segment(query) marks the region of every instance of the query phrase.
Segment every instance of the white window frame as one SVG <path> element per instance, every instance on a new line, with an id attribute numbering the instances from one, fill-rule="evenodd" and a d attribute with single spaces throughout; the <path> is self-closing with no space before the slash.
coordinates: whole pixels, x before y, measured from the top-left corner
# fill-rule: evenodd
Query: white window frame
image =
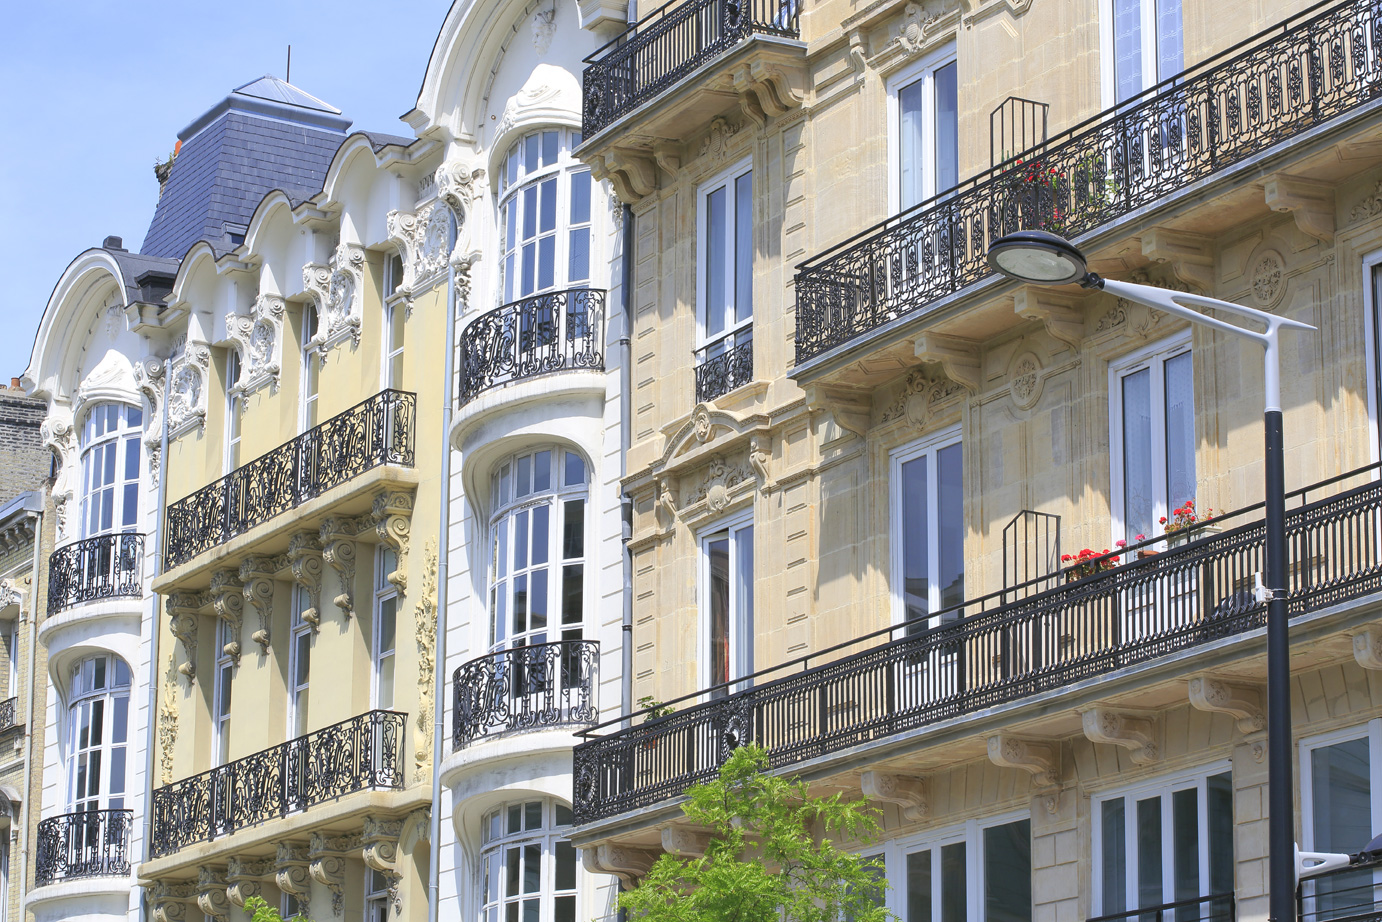
<path id="1" fill-rule="evenodd" d="M 230 760 L 230 732 L 233 703 L 233 681 L 235 661 L 229 650 L 235 639 L 230 632 L 231 622 L 217 617 L 214 634 L 216 646 L 216 663 L 212 702 L 212 766 L 227 764 Z M 230 699 L 230 706 L 222 708 L 223 694 Z"/>
<path id="2" fill-rule="evenodd" d="M 1371 799 L 1371 828 L 1375 833 L 1382 828 L 1382 717 L 1357 725 L 1299 739 L 1298 746 L 1300 775 L 1302 850 L 1309 851 L 1316 850 L 1314 822 L 1313 785 L 1313 772 L 1310 754 L 1316 749 L 1354 740 L 1367 739 L 1369 748 L 1369 772 L 1375 782 Z M 1357 847 L 1361 849 L 1366 843 L 1359 843 Z"/>
<path id="3" fill-rule="evenodd" d="M 1378 312 L 1382 310 L 1382 304 L 1379 304 L 1373 282 L 1374 271 L 1382 272 L 1382 249 L 1365 255 L 1362 260 L 1363 276 L 1366 374 L 1367 378 L 1365 389 L 1367 396 L 1369 459 L 1373 464 L 1382 459 L 1382 446 L 1379 442 L 1379 401 L 1382 397 L 1379 393 L 1382 383 L 1379 379 L 1379 322 Z M 1376 479 L 1382 476 L 1382 472 L 1374 471 L 1371 478 Z"/>
<path id="4" fill-rule="evenodd" d="M 711 583 L 709 543 L 727 534 L 729 545 L 728 557 L 731 575 L 729 625 L 730 635 L 729 692 L 738 692 L 752 687 L 752 681 L 738 681 L 754 672 L 754 613 L 753 584 L 757 577 L 756 536 L 757 530 L 753 510 L 749 509 L 739 514 L 720 519 L 697 532 L 698 556 L 697 604 L 698 614 L 698 654 L 700 687 L 709 688 L 712 683 L 711 619 L 710 615 Z M 738 567 L 740 537 L 745 527 L 752 531 L 750 538 L 754 575 L 747 585 L 750 612 L 742 611 L 743 580 Z"/>
<path id="5" fill-rule="evenodd" d="M 300 431 L 306 432 L 322 422 L 319 411 L 321 358 L 323 354 L 316 336 L 320 330 L 320 313 L 314 303 L 308 302 L 303 306 L 300 355 L 302 361 L 299 412 Z M 309 390 L 309 385 L 315 381 L 315 386 Z M 308 323 L 309 316 L 314 319 L 312 323 Z"/>
<path id="6" fill-rule="evenodd" d="M 138 531 L 140 517 L 139 511 L 140 481 L 143 464 L 141 444 L 144 418 L 142 406 L 116 401 L 104 401 L 83 407 L 79 434 L 80 516 L 79 531 L 82 537 Z M 94 495 L 104 489 L 112 490 L 112 515 L 110 527 L 91 524 L 90 505 Z M 90 459 L 97 449 L 115 452 L 114 479 L 109 483 L 103 482 L 93 491 L 93 480 L 99 475 Z M 115 407 L 119 415 L 116 426 L 97 436 L 90 435 L 92 413 Z M 128 508 L 125 494 L 132 485 L 135 508 L 132 525 L 124 522 Z M 127 477 L 128 456 L 132 451 L 137 465 L 134 478 Z M 139 412 L 139 426 L 127 422 L 130 410 Z"/>
<path id="7" fill-rule="evenodd" d="M 708 196 L 721 189 L 725 190 L 729 226 L 734 229 L 738 206 L 736 182 L 742 177 L 754 173 L 752 156 L 745 158 L 698 185 L 696 191 L 696 281 L 697 303 L 696 352 L 699 365 L 711 357 L 706 350 L 719 343 L 727 343 L 724 352 L 741 343 L 745 334 L 751 340 L 757 298 L 752 296 L 749 317 L 726 323 L 725 329 L 711 338 L 707 332 L 708 320 L 708 293 L 706 277 L 708 266 Z M 736 289 L 738 280 L 736 262 L 737 235 L 730 233 L 726 242 L 726 283 L 731 291 Z M 752 277 L 756 253 L 755 242 L 750 239 L 750 288 L 754 288 Z M 757 183 L 756 177 L 751 182 L 750 208 L 752 212 Z"/>
<path id="8" fill-rule="evenodd" d="M 1167 484 L 1166 449 L 1165 362 L 1186 352 L 1191 354 L 1192 370 L 1194 362 L 1191 330 L 1186 330 L 1109 362 L 1108 400 L 1110 417 L 1109 438 L 1112 534 L 1112 540 L 1134 541 L 1135 535 L 1125 535 L 1127 515 L 1125 505 L 1122 379 L 1146 366 L 1153 368 L 1151 393 L 1152 409 L 1153 496 L 1152 527 L 1156 527 L 1159 517 L 1171 518 Z M 1196 460 L 1196 494 L 1198 490 L 1199 471 L 1198 467 L 1199 421 L 1192 408 L 1192 442 Z"/>
<path id="9" fill-rule="evenodd" d="M 365 922 L 387 922 L 389 916 L 390 898 L 387 876 L 372 867 L 366 866 L 364 870 L 364 914 Z M 382 882 L 383 887 L 378 886 Z"/>
<path id="10" fill-rule="evenodd" d="M 904 580 L 905 559 L 902 534 L 898 527 L 906 517 L 902 485 L 902 467 L 906 463 L 922 457 L 930 457 L 930 475 L 928 479 L 928 506 L 933 512 L 928 528 L 929 572 L 940 573 L 939 500 L 938 456 L 941 450 L 958 444 L 961 448 L 963 469 L 964 443 L 961 424 L 955 424 L 893 450 L 889 457 L 890 503 L 889 531 L 891 566 L 890 592 L 893 624 L 902 624 L 906 619 Z M 940 587 L 933 578 L 929 587 L 931 611 L 940 612 Z"/>
<path id="11" fill-rule="evenodd" d="M 902 209 L 901 154 L 901 90 L 923 80 L 923 121 L 928 127 L 931 143 L 924 145 L 922 162 L 923 192 L 920 201 L 925 201 L 945 190 L 937 188 L 935 147 L 936 115 L 935 75 L 937 71 L 958 60 L 956 47 L 953 43 L 926 55 L 922 59 L 890 76 L 886 83 L 888 180 L 889 214 L 898 214 Z M 957 179 L 959 165 L 957 156 Z M 957 79 L 957 97 L 959 88 Z"/>
<path id="12" fill-rule="evenodd" d="M 310 716 L 310 689 L 311 649 L 314 644 L 314 632 L 312 624 L 304 619 L 303 615 L 308 602 L 307 588 L 294 582 L 291 595 L 288 679 L 288 724 L 290 738 L 297 738 L 309 732 L 307 720 Z M 307 648 L 307 680 L 299 683 L 297 679 L 300 662 L 299 644 L 305 636 Z M 299 695 L 305 696 L 307 715 L 299 714 Z"/>
<path id="13" fill-rule="evenodd" d="M 1114 0 L 1099 0 L 1098 22 L 1099 29 L 1102 107 L 1107 110 L 1117 104 L 1116 66 L 1114 46 Z M 1158 48 L 1157 0 L 1141 0 L 1141 53 L 1143 65 L 1141 93 L 1163 81 L 1172 78 L 1173 74 L 1159 75 L 1160 63 Z M 1185 57 L 1184 35 L 1185 11 L 1183 2 L 1181 6 L 1182 36 L 1181 58 L 1183 70 Z"/>
<path id="14" fill-rule="evenodd" d="M 589 175 L 590 169 L 571 155 L 582 140 L 580 129 L 559 125 L 544 125 L 525 131 L 509 143 L 498 163 L 496 185 L 496 217 L 500 255 L 498 279 L 499 299 L 506 304 L 552 292 L 591 286 L 597 260 L 594 228 L 599 184 L 590 176 L 589 216 L 585 222 L 572 222 L 571 197 L 573 177 L 582 174 Z M 534 286 L 531 292 L 522 294 L 522 207 L 520 203 L 525 188 L 539 186 L 551 178 L 556 178 L 552 285 L 543 287 L 540 282 L 540 253 L 534 256 Z M 556 161 L 538 166 L 531 174 L 525 169 L 523 149 L 528 138 L 537 137 L 540 148 L 543 133 L 554 131 L 558 134 Z M 581 230 L 587 234 L 588 260 L 586 279 L 570 279 L 571 232 Z M 506 218 L 509 208 L 518 209 L 515 237 L 510 239 Z M 509 181 L 510 161 L 516 155 L 518 163 L 516 179 Z M 533 241 L 546 236 L 540 229 Z"/>
<path id="15" fill-rule="evenodd" d="M 239 353 L 235 348 L 227 349 L 225 376 L 226 439 L 225 444 L 225 472 L 230 473 L 240 466 L 240 458 L 239 451 L 242 439 L 242 403 L 245 397 L 238 386 L 243 373 Z"/>
<path id="16" fill-rule="evenodd" d="M 1165 820 L 1171 809 L 1171 794 L 1194 786 L 1198 793 L 1201 820 L 1207 817 L 1207 778 L 1227 772 L 1232 780 L 1232 762 L 1226 759 L 1193 769 L 1161 776 L 1155 779 L 1124 787 L 1120 787 L 1094 795 L 1091 799 L 1092 897 L 1093 917 L 1104 915 L 1102 881 L 1104 855 L 1101 812 L 1103 802 L 1114 800 L 1136 801 L 1151 796 L 1161 797 L 1163 818 L 1162 832 L 1163 904 L 1174 902 L 1173 887 L 1173 831 Z M 1201 821 L 1199 830 L 1199 873 L 1202 891 L 1209 885 L 1209 862 L 1208 823 Z M 1136 879 L 1137 863 L 1131 859 L 1132 851 L 1128 850 L 1126 889 L 1130 901 L 1136 901 L 1138 886 Z M 1126 816 L 1125 847 L 1135 844 L 1137 830 L 1135 817 L 1129 812 Z M 1146 907 L 1130 906 L 1126 910 L 1131 914 Z M 1201 892 L 1200 897 L 1212 895 Z"/>
<path id="17" fill-rule="evenodd" d="M 384 302 L 383 311 L 383 338 L 384 346 L 382 350 L 381 389 L 403 390 L 403 358 L 405 354 L 407 314 L 407 302 L 401 297 Z M 402 336 L 395 337 L 395 320 L 400 324 Z M 400 360 L 397 378 L 393 372 L 394 359 Z"/>
<path id="18" fill-rule="evenodd" d="M 132 672 L 126 664 L 127 677 L 124 685 L 117 684 L 118 668 L 124 661 L 114 653 L 103 653 L 83 657 L 68 670 L 66 687 L 67 749 L 65 762 L 66 776 L 66 802 L 69 809 L 75 811 L 81 801 L 91 800 L 77 791 L 78 762 L 82 754 L 97 751 L 102 753 L 95 809 L 122 809 L 134 792 L 130 790 L 133 764 L 131 760 L 131 734 L 134 717 L 132 707 Z M 81 714 L 83 707 L 98 701 L 102 702 L 104 738 L 95 746 L 90 745 L 79 751 Z M 103 658 L 106 662 L 106 684 L 100 689 L 89 688 L 79 694 L 74 692 L 76 676 L 86 663 Z M 125 750 L 125 787 L 118 793 L 111 790 L 111 770 L 115 760 L 114 752 L 117 747 Z M 113 740 L 115 728 L 115 699 L 123 696 L 126 700 L 126 719 L 125 738 L 122 742 Z M 91 809 L 89 804 L 83 809 Z"/>
<path id="19" fill-rule="evenodd" d="M 536 796 L 505 802 L 483 814 L 480 821 L 481 845 L 477 863 L 478 877 L 476 892 L 476 919 L 487 919 L 486 910 L 493 907 L 499 919 L 504 919 L 505 899 L 514 895 L 502 893 L 502 874 L 497 873 L 487 882 L 486 877 L 492 867 L 497 872 L 503 868 L 506 848 L 534 845 L 538 847 L 541 865 L 538 888 L 529 899 L 539 899 L 539 921 L 552 922 L 555 915 L 555 899 L 562 897 L 574 897 L 577 919 L 588 918 L 589 912 L 582 916 L 583 867 L 573 846 L 575 889 L 556 889 L 557 842 L 569 840 L 571 825 L 558 822 L 557 808 L 570 809 L 552 798 Z M 526 803 L 542 803 L 542 827 L 511 833 L 507 831 L 507 810 L 515 805 L 526 812 Z M 497 813 L 500 826 L 499 836 L 492 836 L 491 822 Z M 486 884 L 494 888 L 486 902 Z"/>
<path id="20" fill-rule="evenodd" d="M 941 846 L 960 842 L 965 842 L 966 882 L 966 922 L 985 922 L 983 914 L 985 888 L 983 852 L 985 830 L 1022 821 L 1029 821 L 1029 848 L 1033 865 L 1030 885 L 1035 899 L 1036 826 L 1030 811 L 1015 810 L 980 819 L 974 819 L 896 839 L 884 846 L 882 853 L 887 871 L 887 879 L 895 884 L 888 890 L 887 907 L 901 919 L 906 922 L 908 898 L 906 864 L 909 853 L 930 849 L 938 857 Z M 939 907 L 933 905 L 932 920 L 942 918 Z M 942 879 L 937 875 L 933 875 L 933 882 Z M 1035 920 L 1035 904 L 1031 910 Z"/>
<path id="21" fill-rule="evenodd" d="M 373 708 L 391 710 L 396 702 L 397 652 L 400 595 L 397 586 L 388 580 L 390 558 L 394 559 L 394 566 L 398 565 L 396 553 L 386 545 L 376 545 L 374 556 L 374 592 L 372 638 L 372 662 L 371 699 Z M 384 648 L 383 625 L 383 605 L 391 600 L 394 606 L 394 635 L 391 646 Z M 387 702 L 384 697 L 384 673 L 386 664 L 390 670 Z"/>

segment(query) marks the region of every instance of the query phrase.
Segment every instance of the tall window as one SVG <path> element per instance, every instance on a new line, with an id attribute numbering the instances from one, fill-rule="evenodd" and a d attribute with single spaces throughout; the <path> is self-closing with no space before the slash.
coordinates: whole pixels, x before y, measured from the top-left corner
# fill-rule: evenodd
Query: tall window
<path id="1" fill-rule="evenodd" d="M 1366 725 L 1300 740 L 1303 850 L 1354 854 L 1361 850 L 1382 827 L 1382 796 L 1374 797 L 1373 790 L 1382 791 L 1382 721 L 1372 720 Z M 1356 911 L 1360 903 L 1371 906 L 1377 871 L 1363 870 L 1304 882 L 1302 890 L 1306 900 L 1302 918 L 1342 918 Z"/>
<path id="2" fill-rule="evenodd" d="M 92 536 L 115 531 L 133 531 L 138 525 L 138 481 L 140 465 L 140 442 L 142 426 L 142 410 L 137 406 L 117 404 L 100 404 L 87 411 L 81 432 L 82 521 L 85 535 Z"/>
<path id="3" fill-rule="evenodd" d="M 310 429 L 318 425 L 318 401 L 320 381 L 320 356 L 315 340 L 318 330 L 318 315 L 315 305 L 309 303 L 303 306 L 302 321 L 302 382 L 301 419 L 303 431 Z"/>
<path id="4" fill-rule="evenodd" d="M 1195 498 L 1196 487 L 1193 377 L 1189 334 L 1161 343 L 1110 366 L 1110 390 L 1112 474 L 1116 538 L 1134 541 L 1139 534 L 1150 537 L 1162 531 L 1161 519 L 1169 519 L 1176 508 Z"/>
<path id="5" fill-rule="evenodd" d="M 482 822 L 482 877 L 480 898 L 481 922 L 577 922 L 577 869 L 576 850 L 566 837 L 572 822 L 572 812 L 566 805 L 546 799 L 504 805 L 486 815 Z"/>
<path id="6" fill-rule="evenodd" d="M 889 880 L 906 882 L 894 899 L 905 905 L 894 907 L 907 922 L 1032 922 L 1032 855 L 1030 819 L 1024 818 L 970 823 L 926 835 L 923 839 L 900 842 L 889 858 Z"/>
<path id="7" fill-rule="evenodd" d="M 964 601 L 964 549 L 963 456 L 957 427 L 895 452 L 891 458 L 894 613 L 897 621 L 912 621 L 955 607 Z M 918 621 L 914 630 L 924 629 L 928 623 Z M 948 618 L 959 617 L 953 611 Z"/>
<path id="8" fill-rule="evenodd" d="M 374 602 L 374 707 L 381 709 L 392 709 L 394 702 L 394 680 L 396 649 L 396 620 L 398 600 L 398 589 L 386 577 L 398 567 L 396 551 L 382 545 L 377 547 L 375 557 Z"/>
<path id="9" fill-rule="evenodd" d="M 713 381 L 703 381 L 704 373 L 698 373 L 698 400 L 709 400 L 752 380 L 753 265 L 754 251 L 753 226 L 753 180 L 750 161 L 745 161 L 698 187 L 699 314 L 698 365 L 714 367 Z"/>
<path id="10" fill-rule="evenodd" d="M 217 644 L 217 654 L 215 678 L 213 693 L 212 724 L 215 765 L 224 765 L 229 760 L 232 681 L 235 667 L 233 655 L 235 639 L 231 622 L 224 619 L 218 619 L 216 632 Z"/>
<path id="11" fill-rule="evenodd" d="M 509 148 L 500 178 L 499 197 L 500 219 L 503 230 L 503 300 L 508 303 L 541 292 L 583 285 L 590 279 L 591 249 L 591 172 L 571 157 L 570 150 L 581 143 L 580 132 L 566 129 L 549 129 L 526 134 Z"/>
<path id="12" fill-rule="evenodd" d="M 745 518 L 701 535 L 701 610 L 704 657 L 703 680 L 707 687 L 720 685 L 753 673 L 754 551 L 752 518 Z M 727 688 L 714 693 L 719 696 L 739 689 Z"/>
<path id="13" fill-rule="evenodd" d="M 491 520 L 490 645 L 495 650 L 545 643 L 555 639 L 576 640 L 582 639 L 586 500 L 588 477 L 585 460 L 577 453 L 556 446 L 515 455 L 501 463 L 493 473 L 492 490 L 495 513 Z"/>
<path id="14" fill-rule="evenodd" d="M 892 146 L 892 154 L 895 160 L 896 210 L 905 210 L 958 185 L 958 96 L 957 65 L 953 49 L 946 49 L 889 81 L 890 95 L 889 101 L 895 108 L 895 142 Z"/>
<path id="15" fill-rule="evenodd" d="M 1130 792 L 1097 797 L 1094 801 L 1095 875 L 1095 915 L 1110 915 L 1176 903 L 1185 903 L 1166 917 L 1177 922 L 1224 917 L 1225 903 L 1202 899 L 1213 896 L 1228 899 L 1234 892 L 1232 782 L 1226 765 L 1198 775 L 1184 776 Z"/>
<path id="16" fill-rule="evenodd" d="M 383 873 L 372 868 L 366 868 L 365 895 L 365 922 L 388 922 L 389 916 L 388 910 L 389 906 L 388 879 Z"/>
<path id="17" fill-rule="evenodd" d="M 1112 103 L 1120 103 L 1184 70 L 1181 0 L 1103 0 L 1101 14 L 1106 24 L 1100 32 L 1107 50 L 1105 56 L 1106 85 L 1112 92 Z"/>
<path id="18" fill-rule="evenodd" d="M 305 620 L 304 615 L 310 605 L 307 588 L 295 583 L 291 599 L 291 620 L 289 658 L 289 723 L 293 738 L 305 735 L 308 731 L 310 672 L 313 633 L 311 624 Z"/>
<path id="19" fill-rule="evenodd" d="M 68 757 L 69 801 L 74 812 L 105 809 L 123 809 L 125 801 L 126 765 L 131 674 L 125 662 L 114 655 L 99 655 L 83 659 L 73 666 L 70 675 L 68 711 L 70 742 Z"/>
<path id="20" fill-rule="evenodd" d="M 226 405 L 226 471 L 231 471 L 240 466 L 240 452 L 242 421 L 242 407 L 243 395 L 235 389 L 241 378 L 241 365 L 239 353 L 232 348 L 227 355 L 225 379 Z"/>

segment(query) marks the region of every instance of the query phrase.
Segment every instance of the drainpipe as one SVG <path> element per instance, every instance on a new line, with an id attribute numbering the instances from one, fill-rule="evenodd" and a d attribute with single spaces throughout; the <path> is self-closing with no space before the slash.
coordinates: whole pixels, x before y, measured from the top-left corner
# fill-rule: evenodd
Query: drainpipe
<path id="1" fill-rule="evenodd" d="M 627 457 L 631 443 L 631 329 L 635 309 L 632 289 L 633 273 L 633 214 L 629 204 L 623 204 L 622 280 L 621 285 L 623 313 L 621 335 L 618 340 L 620 371 L 620 479 L 627 475 Z M 622 526 L 621 554 L 622 586 L 621 712 L 626 718 L 633 710 L 632 688 L 633 656 L 632 562 L 628 546 L 632 531 L 633 503 L 631 497 L 621 491 L 620 499 Z"/>
<path id="2" fill-rule="evenodd" d="M 445 724 L 446 608 L 448 577 L 449 535 L 450 464 L 452 450 L 449 433 L 452 411 L 456 314 L 454 265 L 448 264 L 446 307 L 446 322 L 442 424 L 443 446 L 440 477 L 440 504 L 436 647 L 434 671 L 433 753 L 432 805 L 429 834 L 431 846 L 429 869 L 428 922 L 437 922 L 439 915 L 439 878 L 441 811 L 441 781 L 440 772 Z"/>
<path id="3" fill-rule="evenodd" d="M 33 802 L 31 776 L 32 752 L 34 744 L 35 694 L 34 695 L 38 620 L 37 610 L 44 517 L 44 500 L 40 498 L 39 509 L 30 513 L 29 518 L 34 524 L 33 560 L 31 566 L 31 591 L 29 595 L 29 636 L 27 676 L 29 697 L 25 729 L 25 746 L 23 770 L 23 778 L 30 784 L 26 790 L 21 791 L 21 842 L 19 888 L 21 894 L 28 894 L 28 869 L 29 855 L 35 851 L 29 840 Z"/>
<path id="4" fill-rule="evenodd" d="M 153 611 L 151 619 L 150 656 L 148 671 L 148 705 L 147 710 L 145 774 L 143 797 L 144 820 L 143 861 L 151 860 L 153 821 L 152 798 L 156 744 L 159 644 L 160 636 L 158 612 L 159 606 L 156 594 L 152 599 Z M 162 573 L 162 546 L 164 537 L 163 514 L 166 508 L 167 482 L 170 467 L 168 426 L 166 408 L 168 404 L 170 374 L 165 374 L 160 409 L 163 415 L 159 457 L 161 466 L 157 490 L 157 510 L 153 532 L 152 548 L 154 576 Z M 147 899 L 147 891 L 142 891 L 141 900 Z"/>

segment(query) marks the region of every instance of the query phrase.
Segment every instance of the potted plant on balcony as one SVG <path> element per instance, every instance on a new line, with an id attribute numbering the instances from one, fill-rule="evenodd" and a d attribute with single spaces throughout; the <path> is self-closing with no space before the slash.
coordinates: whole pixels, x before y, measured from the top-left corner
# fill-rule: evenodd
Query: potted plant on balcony
<path id="1" fill-rule="evenodd" d="M 1174 547 L 1186 544 L 1193 540 L 1207 536 L 1217 531 L 1217 527 L 1209 524 L 1214 517 L 1213 508 L 1207 508 L 1202 512 L 1197 511 L 1193 499 L 1189 499 L 1179 507 L 1173 510 L 1170 518 L 1161 517 L 1160 522 L 1169 546 Z"/>
<path id="2" fill-rule="evenodd" d="M 670 715 L 675 712 L 675 707 L 665 704 L 646 694 L 637 701 L 639 708 L 645 711 L 644 718 L 644 723 L 648 723 Z M 657 737 L 653 735 L 644 740 L 642 745 L 646 749 L 654 749 L 657 744 Z"/>
<path id="3" fill-rule="evenodd" d="M 1108 548 L 1100 552 L 1086 548 L 1074 555 L 1062 555 L 1062 562 L 1067 565 L 1065 570 L 1067 582 L 1073 582 L 1106 571 L 1114 569 L 1118 564 L 1118 556 L 1107 556 L 1111 554 Z"/>

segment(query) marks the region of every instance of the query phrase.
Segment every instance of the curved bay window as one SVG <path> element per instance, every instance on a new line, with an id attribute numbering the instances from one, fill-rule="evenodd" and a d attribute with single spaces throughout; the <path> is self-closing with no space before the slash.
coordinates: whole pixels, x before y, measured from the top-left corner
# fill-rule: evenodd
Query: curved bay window
<path id="1" fill-rule="evenodd" d="M 68 766 L 69 802 L 73 812 L 125 808 L 126 763 L 131 673 L 124 661 L 113 655 L 99 655 L 83 659 L 72 667 L 68 701 L 69 735 Z"/>
<path id="2" fill-rule="evenodd" d="M 572 811 L 567 805 L 547 800 L 533 800 L 528 802 L 507 804 L 486 815 L 482 823 L 482 851 L 481 920 L 489 922 L 575 922 L 577 907 L 576 849 L 565 837 L 572 822 Z"/>
<path id="3" fill-rule="evenodd" d="M 110 403 L 94 406 L 86 413 L 81 430 L 81 510 L 83 534 L 88 537 L 118 531 L 134 531 L 138 523 L 138 482 L 140 466 L 139 448 L 142 431 L 142 410 L 138 406 Z"/>
<path id="4" fill-rule="evenodd" d="M 589 281 L 591 258 L 591 206 L 592 184 L 590 170 L 571 157 L 570 151 L 581 142 L 580 132 L 566 129 L 547 129 L 527 134 L 511 145 L 502 168 L 499 183 L 499 210 L 504 248 L 502 264 L 504 304 L 557 288 L 584 286 Z"/>

